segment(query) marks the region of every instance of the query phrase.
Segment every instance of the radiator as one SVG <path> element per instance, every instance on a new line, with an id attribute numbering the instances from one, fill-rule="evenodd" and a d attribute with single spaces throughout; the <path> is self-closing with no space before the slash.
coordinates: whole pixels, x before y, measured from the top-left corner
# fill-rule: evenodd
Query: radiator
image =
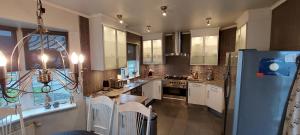
<path id="1" fill-rule="evenodd" d="M 31 124 L 30 124 L 26 126 L 25 127 L 26 135 L 35 135 L 35 131 L 36 127 L 34 123 L 33 123 Z M 15 131 L 10 135 L 21 135 L 21 130 L 19 129 Z"/>

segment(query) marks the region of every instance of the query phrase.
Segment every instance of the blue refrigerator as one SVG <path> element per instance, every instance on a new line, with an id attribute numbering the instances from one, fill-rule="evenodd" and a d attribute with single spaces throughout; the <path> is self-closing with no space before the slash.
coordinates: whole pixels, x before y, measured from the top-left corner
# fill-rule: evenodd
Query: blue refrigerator
<path id="1" fill-rule="evenodd" d="M 227 53 L 226 64 L 227 70 L 225 80 L 225 90 L 224 94 L 225 100 L 225 110 L 224 131 L 225 135 L 281 135 L 287 106 L 287 101 L 289 97 L 291 86 L 293 82 L 297 68 L 296 59 L 300 54 L 300 51 L 266 51 L 246 50 L 242 50 L 238 52 Z"/>

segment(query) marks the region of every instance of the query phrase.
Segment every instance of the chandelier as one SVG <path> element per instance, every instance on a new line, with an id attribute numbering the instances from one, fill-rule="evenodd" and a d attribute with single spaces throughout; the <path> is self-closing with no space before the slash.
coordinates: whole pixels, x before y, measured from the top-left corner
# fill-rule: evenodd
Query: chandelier
<path id="1" fill-rule="evenodd" d="M 59 52 L 62 65 L 61 69 L 55 68 L 52 69 L 47 67 L 47 63 L 49 58 L 44 49 L 48 42 L 45 37 L 49 36 L 49 32 L 45 26 L 43 20 L 43 14 L 45 13 L 45 9 L 42 4 L 41 0 L 37 0 L 37 9 L 36 13 L 37 19 L 37 29 L 30 33 L 17 42 L 10 56 L 10 69 L 12 69 L 14 63 L 13 58 L 16 54 L 18 57 L 17 64 L 19 64 L 20 55 L 17 54 L 19 49 L 24 47 L 24 43 L 25 39 L 35 34 L 40 36 L 39 48 L 41 64 L 39 66 L 29 70 L 23 75 L 19 77 L 16 81 L 12 81 L 7 78 L 12 78 L 12 74 L 7 74 L 7 60 L 3 53 L 2 53 L 0 49 L 0 88 L 2 96 L 7 102 L 16 102 L 7 99 L 13 98 L 17 98 L 25 94 L 31 93 L 33 94 L 37 93 L 41 93 L 45 94 L 45 106 L 48 106 L 51 99 L 48 94 L 57 90 L 64 89 L 71 93 L 80 92 L 79 85 L 80 87 L 80 75 L 79 64 L 82 64 L 84 60 L 84 55 L 77 55 L 74 51 L 70 56 L 64 46 L 57 40 L 51 41 L 52 43 L 54 42 L 61 48 Z M 32 78 L 37 76 L 37 81 L 42 84 L 42 86 L 39 91 L 28 91 Z M 72 63 L 73 67 L 73 73 L 67 73 L 66 68 L 66 63 L 62 54 L 66 54 Z M 53 89 L 50 84 L 54 80 L 58 81 L 61 87 Z M 74 101 L 73 95 L 72 93 L 70 99 L 72 103 Z M 8 93 L 14 91 L 14 95 Z"/>

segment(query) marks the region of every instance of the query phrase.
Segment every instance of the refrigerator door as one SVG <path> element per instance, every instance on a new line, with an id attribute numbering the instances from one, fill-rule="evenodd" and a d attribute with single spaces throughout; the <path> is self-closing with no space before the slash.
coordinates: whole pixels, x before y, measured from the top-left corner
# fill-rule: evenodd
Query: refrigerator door
<path id="1" fill-rule="evenodd" d="M 236 84 L 233 125 L 233 131 L 232 135 L 277 135 L 282 131 L 281 124 L 283 117 L 285 105 L 287 101 L 289 92 L 296 69 L 295 59 L 300 53 L 300 52 L 285 51 L 275 52 L 263 52 L 251 50 L 247 51 L 240 51 L 238 60 Z"/>
<path id="2" fill-rule="evenodd" d="M 235 83 L 236 78 L 237 66 L 238 56 L 238 52 L 232 52 L 226 54 L 226 72 L 225 85 L 225 90 L 224 94 L 225 98 L 225 110 L 224 131 L 225 135 L 232 135 L 233 123 L 234 102 L 235 92 L 235 87 L 236 81 Z"/>

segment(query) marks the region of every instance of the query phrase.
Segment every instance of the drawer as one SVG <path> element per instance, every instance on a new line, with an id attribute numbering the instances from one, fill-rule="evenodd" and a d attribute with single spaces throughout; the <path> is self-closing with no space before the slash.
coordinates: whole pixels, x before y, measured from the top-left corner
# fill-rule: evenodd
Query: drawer
<path id="1" fill-rule="evenodd" d="M 202 83 L 201 83 L 188 83 L 188 86 L 191 87 L 202 87 L 206 85 Z"/>

